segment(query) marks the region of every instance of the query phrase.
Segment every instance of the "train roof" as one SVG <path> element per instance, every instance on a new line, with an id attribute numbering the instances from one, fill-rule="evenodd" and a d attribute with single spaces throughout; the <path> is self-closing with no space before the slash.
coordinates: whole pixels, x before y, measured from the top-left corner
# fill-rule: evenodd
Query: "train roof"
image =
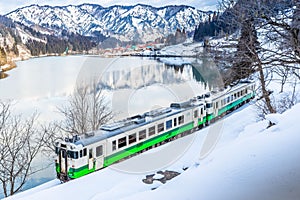
<path id="1" fill-rule="evenodd" d="M 166 108 L 161 108 L 147 112 L 142 115 L 138 115 L 119 121 L 101 126 L 99 130 L 94 131 L 86 133 L 87 134 L 80 135 L 80 139 L 75 142 L 76 145 L 80 145 L 80 144 L 84 146 L 103 140 L 120 134 L 124 132 L 132 130 L 150 123 L 175 114 L 179 113 L 185 109 L 179 108 L 180 109 L 168 107 Z"/>
<path id="2" fill-rule="evenodd" d="M 211 94 L 211 99 L 214 100 L 222 96 L 226 95 L 243 88 L 246 86 L 248 86 L 250 84 L 255 84 L 254 82 L 248 81 L 242 81 L 237 84 L 230 87 L 228 87 L 219 91 L 212 91 Z"/>
<path id="3" fill-rule="evenodd" d="M 204 105 L 204 101 L 198 101 L 200 100 L 195 98 L 188 101 L 180 103 L 171 103 L 170 107 L 162 108 L 155 109 L 140 115 L 133 116 L 122 120 L 101 126 L 99 130 L 94 131 L 86 133 L 80 136 L 80 138 L 73 142 L 77 145 L 81 145 L 86 146 L 93 143 L 106 139 L 137 128 L 151 123 L 152 122 L 171 116 L 193 107 Z"/>

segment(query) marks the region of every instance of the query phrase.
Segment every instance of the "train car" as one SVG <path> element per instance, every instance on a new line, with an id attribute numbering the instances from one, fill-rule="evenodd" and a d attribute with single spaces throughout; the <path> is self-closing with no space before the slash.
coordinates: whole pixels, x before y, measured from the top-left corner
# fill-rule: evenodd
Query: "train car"
<path id="1" fill-rule="evenodd" d="M 192 132 L 196 129 L 203 127 L 229 111 L 237 107 L 255 96 L 253 83 L 248 82 L 246 83 L 241 83 L 236 86 L 218 93 L 201 95 L 193 98 L 188 101 L 179 103 L 172 103 L 170 107 L 157 109 L 116 122 L 101 126 L 100 129 L 60 141 L 55 144 L 57 157 L 56 162 L 56 167 L 57 177 L 62 181 L 78 178 L 95 171 L 113 164 L 138 153 L 145 151 L 150 148 L 155 147 Z"/>

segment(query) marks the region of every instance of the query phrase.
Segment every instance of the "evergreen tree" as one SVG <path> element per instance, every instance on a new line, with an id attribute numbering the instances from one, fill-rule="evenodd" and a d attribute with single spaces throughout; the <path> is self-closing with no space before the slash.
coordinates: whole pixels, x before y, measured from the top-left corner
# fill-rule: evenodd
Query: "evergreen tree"
<path id="1" fill-rule="evenodd" d="M 232 70 L 233 73 L 231 77 L 232 78 L 231 82 L 234 81 L 242 79 L 247 77 L 254 72 L 252 66 L 255 56 L 255 52 L 257 52 L 259 45 L 259 43 L 257 39 L 257 33 L 254 24 L 254 20 L 252 19 L 246 19 L 242 24 L 241 31 L 241 35 L 238 42 L 236 55 L 235 56 L 235 62 L 233 63 Z"/>

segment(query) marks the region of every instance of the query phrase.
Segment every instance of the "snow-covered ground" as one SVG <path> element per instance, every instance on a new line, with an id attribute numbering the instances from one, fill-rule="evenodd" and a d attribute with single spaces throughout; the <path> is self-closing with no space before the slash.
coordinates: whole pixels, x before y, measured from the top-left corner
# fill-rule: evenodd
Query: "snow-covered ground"
<path id="1" fill-rule="evenodd" d="M 160 50 L 160 54 L 163 55 L 168 55 L 185 56 L 195 56 L 199 54 L 199 52 L 202 52 L 203 50 L 203 44 L 201 43 L 192 43 L 192 41 L 188 41 L 188 43 L 186 43 L 175 45 L 164 47 L 164 48 Z"/>
<path id="2" fill-rule="evenodd" d="M 300 109 L 300 103 L 282 114 L 270 115 L 266 118 L 277 124 L 267 130 L 268 120 L 259 121 L 256 107 L 253 102 L 236 111 L 220 121 L 189 136 L 185 137 L 163 146 L 125 161 L 76 180 L 61 185 L 57 179 L 45 184 L 18 194 L 7 199 L 87 199 L 174 199 L 270 199 L 300 199 L 300 151 L 298 151 L 300 141 L 298 117 Z M 126 166 L 147 166 L 151 163 L 159 163 L 170 155 L 162 152 L 182 147 L 184 143 L 186 147 L 181 156 L 175 158 L 167 164 L 135 173 L 134 171 L 126 170 Z M 142 181 L 148 174 L 155 174 L 156 179 L 162 178 L 156 173 L 159 170 L 170 170 L 182 173 L 165 184 L 155 180 L 153 184 L 146 184 Z M 217 137 L 208 154 L 203 154 L 203 149 L 211 135 L 217 133 Z M 152 153 L 156 158 L 148 160 Z"/>

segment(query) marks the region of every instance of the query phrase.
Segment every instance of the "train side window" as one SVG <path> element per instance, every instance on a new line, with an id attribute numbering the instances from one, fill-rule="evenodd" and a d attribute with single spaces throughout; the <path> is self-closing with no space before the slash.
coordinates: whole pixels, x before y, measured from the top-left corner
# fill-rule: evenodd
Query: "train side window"
<path id="1" fill-rule="evenodd" d="M 203 108 L 201 108 L 201 115 L 203 115 Z"/>
<path id="2" fill-rule="evenodd" d="M 162 124 L 158 124 L 157 128 L 158 126 L 158 133 L 165 131 L 164 130 L 164 123 L 160 123 Z"/>
<path id="3" fill-rule="evenodd" d="M 93 158 L 93 156 L 92 149 L 89 149 L 89 159 Z"/>
<path id="4" fill-rule="evenodd" d="M 149 128 L 148 131 L 149 136 L 151 136 L 155 134 L 155 126 L 153 126 Z"/>
<path id="5" fill-rule="evenodd" d="M 230 96 L 227 97 L 227 101 L 229 104 L 230 100 Z"/>
<path id="6" fill-rule="evenodd" d="M 194 113 L 194 118 L 197 118 L 198 116 L 198 110 L 195 110 Z"/>
<path id="7" fill-rule="evenodd" d="M 83 156 L 87 156 L 87 149 L 85 147 L 83 150 Z"/>
<path id="8" fill-rule="evenodd" d="M 136 137 L 136 133 L 135 133 L 133 134 L 132 134 L 128 136 L 129 138 L 129 144 L 135 143 L 137 138 Z"/>
<path id="9" fill-rule="evenodd" d="M 216 102 L 216 108 L 218 108 L 218 102 Z"/>
<path id="10" fill-rule="evenodd" d="M 174 127 L 177 126 L 177 118 L 174 118 Z"/>
<path id="11" fill-rule="evenodd" d="M 116 149 L 116 140 L 112 141 L 112 151 L 115 151 Z"/>
<path id="12" fill-rule="evenodd" d="M 143 131 L 139 131 L 139 140 L 142 140 L 146 138 L 146 130 L 141 130 Z"/>
<path id="13" fill-rule="evenodd" d="M 101 145 L 97 147 L 96 148 L 96 157 L 102 156 L 103 154 L 103 146 Z"/>
<path id="14" fill-rule="evenodd" d="M 171 127 L 172 129 L 172 120 L 168 120 L 167 122 L 166 120 L 166 130 L 170 129 Z"/>
<path id="15" fill-rule="evenodd" d="M 118 148 L 121 148 L 126 146 L 127 144 L 126 137 L 121 137 L 123 138 L 118 139 Z"/>
<path id="16" fill-rule="evenodd" d="M 179 125 L 184 123 L 184 116 L 182 115 L 183 116 L 179 116 L 178 119 L 178 123 Z"/>
<path id="17" fill-rule="evenodd" d="M 79 155 L 80 158 L 83 157 L 83 151 L 81 149 Z"/>

